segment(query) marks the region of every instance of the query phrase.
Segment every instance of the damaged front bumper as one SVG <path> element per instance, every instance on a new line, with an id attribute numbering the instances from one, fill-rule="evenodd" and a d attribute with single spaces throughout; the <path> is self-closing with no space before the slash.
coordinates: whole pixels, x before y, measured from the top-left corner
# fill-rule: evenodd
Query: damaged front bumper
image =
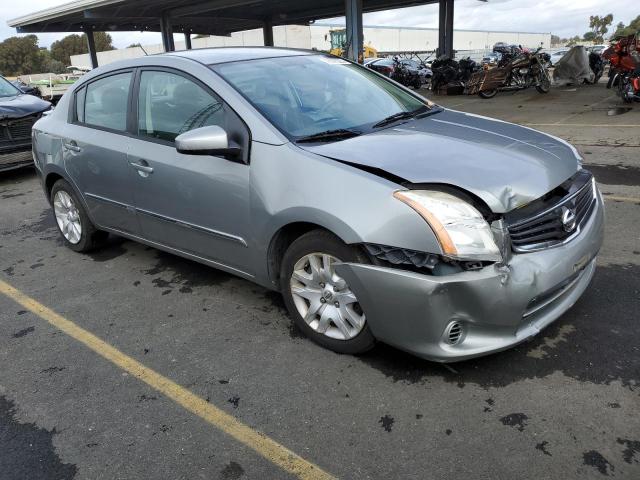
<path id="1" fill-rule="evenodd" d="M 598 192 L 594 211 L 578 236 L 566 244 L 533 253 L 513 255 L 507 266 L 492 265 L 476 271 L 469 271 L 443 276 L 432 276 L 391 268 L 362 264 L 347 263 L 335 266 L 337 273 L 346 279 L 366 314 L 368 323 L 374 336 L 379 340 L 426 359 L 442 362 L 459 361 L 507 349 L 537 334 L 571 307 L 584 292 L 595 272 L 596 256 L 603 242 L 604 210 L 602 197 Z"/>

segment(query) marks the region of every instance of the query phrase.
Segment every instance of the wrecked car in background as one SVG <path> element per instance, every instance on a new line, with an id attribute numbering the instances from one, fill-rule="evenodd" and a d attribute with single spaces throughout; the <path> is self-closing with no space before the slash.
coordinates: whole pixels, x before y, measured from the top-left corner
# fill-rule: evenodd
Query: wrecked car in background
<path id="1" fill-rule="evenodd" d="M 0 77 L 0 172 L 33 164 L 31 148 L 31 130 L 34 123 L 41 117 L 43 113 L 51 108 L 51 104 L 35 96 L 26 94 L 21 90 L 3 77 Z"/>
<path id="2" fill-rule="evenodd" d="M 506 122 L 441 108 L 372 70 L 342 59 L 316 52 L 271 48 L 225 48 L 190 50 L 123 61 L 93 70 L 72 87 L 53 112 L 34 126 L 34 156 L 45 194 L 51 203 L 63 241 L 71 249 L 82 252 L 98 247 L 109 232 L 218 268 L 282 293 L 295 324 L 312 340 L 338 353 L 361 353 L 380 340 L 424 358 L 442 362 L 462 360 L 509 348 L 540 332 L 573 305 L 591 282 L 603 236 L 603 201 L 591 173 L 582 168 L 577 150 L 558 138 Z"/>

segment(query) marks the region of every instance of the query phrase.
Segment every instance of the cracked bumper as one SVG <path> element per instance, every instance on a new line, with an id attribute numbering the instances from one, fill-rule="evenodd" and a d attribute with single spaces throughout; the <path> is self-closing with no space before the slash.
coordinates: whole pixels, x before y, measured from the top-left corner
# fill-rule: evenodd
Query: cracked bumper
<path id="1" fill-rule="evenodd" d="M 478 271 L 471 271 L 445 276 L 429 276 L 391 268 L 347 263 L 337 266 L 337 272 L 347 280 L 364 310 L 373 335 L 379 340 L 426 359 L 443 362 L 459 361 L 507 349 L 537 334 L 571 307 L 584 292 L 595 272 L 596 256 L 603 242 L 604 212 L 602 197 L 598 192 L 595 210 L 578 237 L 564 245 L 533 253 L 513 255 L 507 269 L 493 265 Z M 463 334 L 458 344 L 452 345 L 446 341 L 445 332 L 453 320 L 463 325 Z"/>

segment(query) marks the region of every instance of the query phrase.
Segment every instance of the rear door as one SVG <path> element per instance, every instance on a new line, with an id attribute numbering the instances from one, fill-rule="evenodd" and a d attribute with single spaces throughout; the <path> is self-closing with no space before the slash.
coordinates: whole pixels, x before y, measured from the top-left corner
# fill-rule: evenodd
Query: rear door
<path id="1" fill-rule="evenodd" d="M 136 116 L 136 137 L 132 139 L 128 155 L 136 208 L 143 236 L 147 239 L 246 273 L 251 273 L 247 244 L 249 228 L 249 171 L 248 158 L 250 138 L 248 129 L 234 111 L 219 97 L 200 81 L 176 70 L 155 67 L 140 69 L 133 104 Z M 246 161 L 233 161 L 220 157 L 205 155 L 187 155 L 176 152 L 174 141 L 177 135 L 193 129 L 216 124 L 225 129 L 230 139 L 242 146 Z"/>
<path id="2" fill-rule="evenodd" d="M 130 169 L 127 160 L 130 136 L 128 132 L 128 114 L 134 76 L 133 69 L 113 72 L 93 80 L 75 92 L 70 122 L 65 129 L 63 141 L 63 152 L 66 170 L 86 201 L 92 219 L 97 225 L 133 234 L 140 233 L 133 203 Z"/>

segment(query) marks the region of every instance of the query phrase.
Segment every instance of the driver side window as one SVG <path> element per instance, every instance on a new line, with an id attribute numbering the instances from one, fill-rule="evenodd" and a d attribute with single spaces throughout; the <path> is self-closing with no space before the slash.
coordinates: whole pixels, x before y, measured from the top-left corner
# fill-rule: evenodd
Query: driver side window
<path id="1" fill-rule="evenodd" d="M 173 142 L 177 136 L 185 132 L 196 128 L 215 125 L 226 128 L 226 121 L 225 106 L 221 99 L 206 90 L 194 82 L 180 75 L 164 71 L 143 71 L 141 75 L 138 102 L 138 135 Z"/>

